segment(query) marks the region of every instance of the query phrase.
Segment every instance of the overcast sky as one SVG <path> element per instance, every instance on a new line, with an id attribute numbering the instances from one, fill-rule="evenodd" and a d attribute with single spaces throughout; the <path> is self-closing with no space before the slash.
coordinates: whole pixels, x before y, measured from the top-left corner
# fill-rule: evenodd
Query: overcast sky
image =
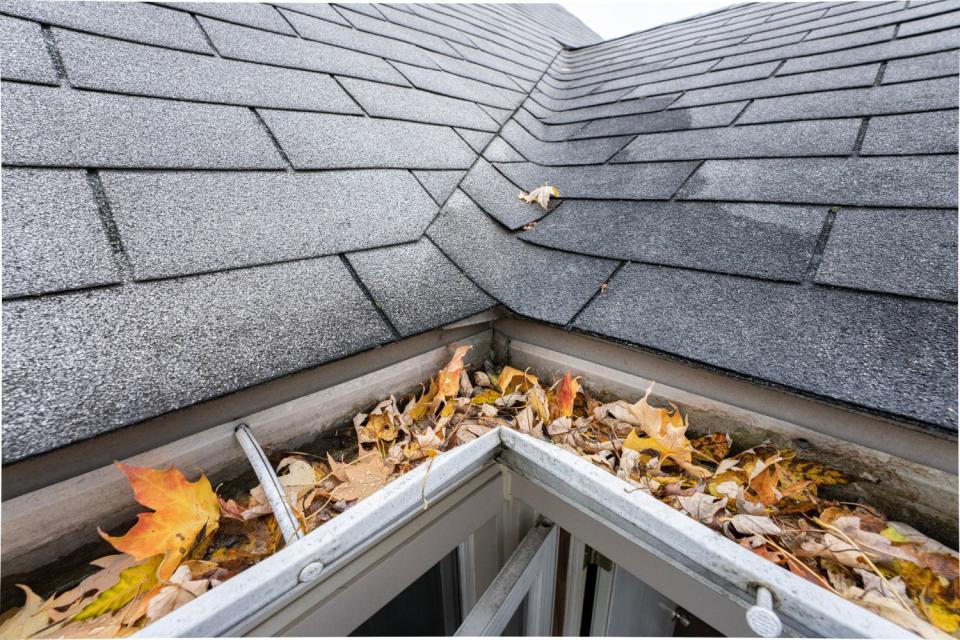
<path id="1" fill-rule="evenodd" d="M 560 1 L 563 6 L 596 32 L 604 39 L 610 39 L 641 30 L 682 19 L 737 3 L 736 0 L 675 0 L 668 2 L 653 0 L 634 0 L 629 2 Z"/>

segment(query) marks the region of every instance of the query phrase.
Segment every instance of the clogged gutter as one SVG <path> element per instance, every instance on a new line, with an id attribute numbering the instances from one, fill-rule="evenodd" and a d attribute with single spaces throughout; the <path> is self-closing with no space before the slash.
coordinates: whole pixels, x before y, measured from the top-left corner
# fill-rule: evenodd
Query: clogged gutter
<path id="1" fill-rule="evenodd" d="M 960 637 L 960 573 L 956 552 L 901 522 L 891 522 L 870 506 L 824 499 L 817 489 L 857 480 L 815 462 L 799 460 L 795 451 L 763 445 L 735 453 L 730 437 L 719 432 L 688 440 L 686 420 L 677 409 L 651 406 L 647 395 L 633 403 L 622 400 L 604 403 L 596 399 L 569 374 L 547 388 L 533 374 L 507 366 L 468 374 L 463 363 L 468 347 L 460 347 L 423 392 L 400 405 L 392 395 L 353 420 L 356 453 L 318 456 L 291 451 L 276 467 L 287 497 L 305 531 L 312 531 L 396 478 L 448 450 L 502 426 L 552 443 L 605 469 L 632 485 L 626 490 L 643 491 L 768 560 L 925 638 Z M 120 553 L 93 561 L 98 570 L 71 589 L 44 600 L 24 585 L 25 604 L 0 615 L 0 638 L 104 637 L 129 635 L 277 551 L 283 541 L 260 485 L 233 500 L 219 496 L 204 476 L 190 483 L 177 469 L 156 470 L 116 464 L 130 482 L 136 500 L 154 511 L 142 514 L 125 536 L 100 535 Z"/>

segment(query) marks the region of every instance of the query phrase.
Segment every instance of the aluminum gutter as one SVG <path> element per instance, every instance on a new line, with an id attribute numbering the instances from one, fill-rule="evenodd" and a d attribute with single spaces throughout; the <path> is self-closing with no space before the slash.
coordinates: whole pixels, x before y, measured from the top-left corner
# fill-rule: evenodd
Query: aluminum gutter
<path id="1" fill-rule="evenodd" d="M 498 457 L 508 473 L 514 473 L 526 481 L 526 501 L 519 485 L 515 496 L 547 515 L 558 506 L 541 509 L 540 496 L 586 513 L 594 525 L 613 531 L 633 544 L 624 553 L 652 556 L 745 611 L 756 603 L 755 588 L 763 584 L 773 593 L 778 613 L 790 633 L 831 637 L 914 637 L 905 630 L 766 561 L 706 527 L 695 525 L 690 519 L 594 465 L 555 446 L 500 427 L 474 441 L 438 456 L 429 467 L 425 464 L 393 482 L 306 537 L 140 631 L 140 637 L 227 636 L 251 628 L 317 586 L 397 528 L 427 513 L 423 500 L 434 501 L 457 489 Z M 306 567 L 313 567 L 306 584 L 299 578 Z M 571 532 L 592 545 L 592 540 L 571 527 Z M 543 490 L 531 494 L 532 485 Z"/>

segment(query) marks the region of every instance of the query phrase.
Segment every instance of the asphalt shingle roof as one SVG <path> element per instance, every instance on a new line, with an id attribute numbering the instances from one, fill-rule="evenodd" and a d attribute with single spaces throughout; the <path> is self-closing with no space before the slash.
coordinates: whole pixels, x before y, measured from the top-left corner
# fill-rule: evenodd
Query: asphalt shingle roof
<path id="1" fill-rule="evenodd" d="M 152 4 L 0 0 L 3 196 L 3 461 L 9 463 L 236 390 L 428 330 L 502 303 L 511 312 L 947 433 L 957 433 L 957 146 L 960 1 L 743 4 L 606 42 L 555 5 L 376 5 L 173 3 Z M 548 180 L 564 197 L 547 212 L 515 198 Z"/>

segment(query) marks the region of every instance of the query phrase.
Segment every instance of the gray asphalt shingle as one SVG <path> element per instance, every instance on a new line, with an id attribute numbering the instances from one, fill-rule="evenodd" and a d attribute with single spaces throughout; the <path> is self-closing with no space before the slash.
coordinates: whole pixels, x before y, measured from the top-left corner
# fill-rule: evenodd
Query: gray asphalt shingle
<path id="1" fill-rule="evenodd" d="M 819 92 L 834 89 L 857 87 L 867 87 L 873 85 L 879 69 L 878 64 L 860 66 L 785 76 L 777 76 L 767 79 L 743 82 L 733 85 L 693 90 L 686 93 L 670 107 L 677 108 L 738 100 L 800 93 Z"/>
<path id="2" fill-rule="evenodd" d="M 274 65 L 351 76 L 397 85 L 409 86 L 408 82 L 387 62 L 381 58 L 363 53 L 298 38 L 284 36 L 214 20 L 199 18 L 211 40 L 223 57 Z"/>
<path id="3" fill-rule="evenodd" d="M 592 121 L 575 133 L 571 135 L 571 139 L 668 131 L 724 126 L 731 124 L 738 114 L 742 112 L 747 102 L 734 102 L 688 109 L 677 109 L 660 112 L 600 119 Z"/>
<path id="4" fill-rule="evenodd" d="M 138 2 L 118 2 L 104 3 L 87 0 L 70 1 L 44 0 L 0 0 L 0 12 L 49 24 L 132 41 L 178 49 L 213 54 L 197 24 L 189 14 L 171 9 Z"/>
<path id="5" fill-rule="evenodd" d="M 473 102 L 451 98 L 415 89 L 387 86 L 380 83 L 347 78 L 340 79 L 344 87 L 360 104 L 369 116 L 393 118 L 491 131 L 497 131 L 498 125 Z"/>
<path id="6" fill-rule="evenodd" d="M 882 83 L 886 84 L 946 76 L 957 76 L 960 72 L 960 56 L 957 51 L 945 52 L 889 61 L 883 76 Z"/>
<path id="7" fill-rule="evenodd" d="M 73 91 L 38 86 L 2 83 L 2 114 L 4 125 L 2 148 L 3 162 L 10 165 L 36 165 L 70 167 L 254 168 L 280 168 L 285 166 L 266 132 L 249 109 L 233 106 L 188 103 L 151 98 Z"/>
<path id="8" fill-rule="evenodd" d="M 778 72 L 778 75 L 784 75 L 885 60 L 908 57 L 960 47 L 960 31 L 954 30 L 939 32 L 908 38 L 901 37 L 896 40 L 829 53 L 788 60 Z"/>
<path id="9" fill-rule="evenodd" d="M 523 202 L 517 197 L 520 190 L 485 160 L 479 159 L 460 184 L 460 189 L 468 195 L 479 207 L 509 228 L 515 230 L 547 214 L 541 207 Z"/>
<path id="10" fill-rule="evenodd" d="M 539 222 L 535 228 L 522 234 L 522 239 L 549 247 L 615 259 L 638 261 L 782 280 L 800 281 L 814 251 L 828 207 L 795 207 L 779 205 L 734 203 L 624 202 L 571 200 L 563 202 L 557 210 Z"/>
<path id="11" fill-rule="evenodd" d="M 475 285 L 427 239 L 423 238 L 416 242 L 349 254 L 348 259 L 373 297 L 402 335 L 406 336 L 465 318 L 494 306 L 497 302 Z"/>
<path id="12" fill-rule="evenodd" d="M 957 158 L 945 156 L 905 156 L 896 158 L 802 159 L 726 160 L 708 160 L 687 183 L 678 197 L 689 199 L 821 203 L 831 205 L 843 205 L 949 207 L 957 204 Z"/>
<path id="13" fill-rule="evenodd" d="M 151 279 L 319 256 L 417 239 L 437 212 L 437 206 L 409 172 L 396 170 L 376 171 L 336 171 L 304 173 L 274 172 L 101 172 L 104 188 L 137 279 Z"/>
<path id="14" fill-rule="evenodd" d="M 3 297 L 8 297 L 37 294 L 114 283 L 119 281 L 119 274 L 112 257 L 112 250 L 100 220 L 93 192 L 83 171 L 26 169 L 7 168 L 2 171 L 3 210 Z"/>
<path id="15" fill-rule="evenodd" d="M 450 199 L 436 220 L 427 231 L 428 236 L 478 285 L 514 311 L 538 319 L 558 324 L 566 324 L 616 268 L 617 262 L 547 249 L 526 243 L 497 224 L 462 193 L 458 191 Z"/>
<path id="16" fill-rule="evenodd" d="M 860 119 L 827 120 L 730 127 L 638 135 L 611 162 L 702 159 L 713 158 L 785 157 L 849 155 L 853 151 L 860 125 Z"/>
<path id="17" fill-rule="evenodd" d="M 841 209 L 837 214 L 816 278 L 818 283 L 957 302 L 957 216 L 955 211 L 851 209 Z"/>
<path id="18" fill-rule="evenodd" d="M 247 26 L 289 35 L 295 35 L 294 31 L 272 5 L 252 2 L 161 2 L 160 4 L 197 14 L 232 22 Z"/>
<path id="19" fill-rule="evenodd" d="M 120 93 L 220 103 L 358 114 L 362 111 L 347 94 L 327 75 L 306 71 L 279 68 L 194 54 L 131 43 L 57 29 L 55 34 L 72 86 Z"/>
<path id="20" fill-rule="evenodd" d="M 861 155 L 903 155 L 937 153 L 958 153 L 958 114 L 956 110 L 936 112 L 875 117 L 870 119 L 861 149 Z"/>
<path id="21" fill-rule="evenodd" d="M 379 12 L 375 18 L 363 14 L 345 10 L 342 15 L 357 29 L 414 44 L 430 51 L 452 56 L 460 55 L 441 38 L 430 34 L 386 21 Z M 349 8 L 357 8 L 358 4 L 350 4 Z"/>
<path id="22" fill-rule="evenodd" d="M 537 158 L 539 162 L 545 165 L 600 164 L 606 161 L 616 154 L 630 139 L 629 137 L 616 137 L 557 142 L 543 142 L 537 139 L 515 122 L 510 121 L 501 129 L 500 136 L 526 158 Z"/>
<path id="23" fill-rule="evenodd" d="M 621 339 L 759 379 L 865 407 L 931 423 L 956 432 L 957 305 L 814 287 L 807 287 L 662 267 L 630 264 L 617 273 L 608 290 L 587 307 L 575 324 L 577 328 Z"/>
<path id="24" fill-rule="evenodd" d="M 958 107 L 958 86 L 957 77 L 839 91 L 827 91 L 815 94 L 758 100 L 749 105 L 740 120 L 741 124 L 794 119 L 811 119 L 871 115 L 954 108 Z"/>
<path id="25" fill-rule="evenodd" d="M 281 9 L 283 14 L 302 37 L 388 59 L 428 67 L 437 68 L 426 52 L 415 45 L 346 27 L 299 13 Z"/>
<path id="26" fill-rule="evenodd" d="M 0 56 L 2 60 L 0 71 L 1 78 L 48 84 L 58 84 L 58 76 L 43 38 L 41 27 L 38 23 L 8 17 L 0 15 Z"/>
<path id="27" fill-rule="evenodd" d="M 479 131 L 454 127 L 455 131 L 461 136 L 476 153 L 481 153 L 486 146 L 493 138 L 496 134 L 485 131 Z"/>
<path id="28" fill-rule="evenodd" d="M 487 105 L 503 109 L 513 110 L 522 102 L 523 96 L 519 91 L 511 91 L 478 81 L 472 80 L 441 71 L 423 68 L 407 64 L 397 63 L 395 66 L 415 87 L 440 94 L 473 101 L 483 105 Z"/>
<path id="29" fill-rule="evenodd" d="M 465 171 L 446 171 L 442 170 L 424 171 L 415 171 L 411 172 L 437 203 L 442 205 L 446 200 L 454 191 L 465 174 Z"/>
<path id="30" fill-rule="evenodd" d="M 153 4 L 0 0 L 4 201 L 4 461 L 14 460 L 268 379 L 436 327 L 501 303 L 517 314 L 563 326 L 581 312 L 580 329 L 840 402 L 919 421 L 928 431 L 955 427 L 956 353 L 956 243 L 958 62 L 960 1 L 873 3 L 748 3 L 605 42 L 555 5 Z M 547 182 L 563 194 L 548 213 L 515 197 Z M 623 268 L 606 293 L 599 290 L 618 265 Z"/>
<path id="31" fill-rule="evenodd" d="M 541 185 L 546 181 L 558 188 L 563 197 L 578 198 L 645 199 L 668 200 L 697 167 L 698 162 L 671 162 L 665 163 L 624 164 L 601 166 L 566 167 L 546 167 L 530 163 L 512 163 L 496 164 L 497 168 L 515 184 L 529 190 Z"/>
<path id="32" fill-rule="evenodd" d="M 390 332 L 338 257 L 331 257 L 71 294 L 3 303 L 3 457 L 5 462 L 32 455 L 201 401 L 367 349 L 392 339 Z"/>
<path id="33" fill-rule="evenodd" d="M 475 158 L 475 153 L 451 128 L 411 122 L 384 120 L 369 118 L 286 111 L 262 110 L 261 115 L 296 169 L 336 168 L 404 168 L 437 169 L 468 168 Z"/>

